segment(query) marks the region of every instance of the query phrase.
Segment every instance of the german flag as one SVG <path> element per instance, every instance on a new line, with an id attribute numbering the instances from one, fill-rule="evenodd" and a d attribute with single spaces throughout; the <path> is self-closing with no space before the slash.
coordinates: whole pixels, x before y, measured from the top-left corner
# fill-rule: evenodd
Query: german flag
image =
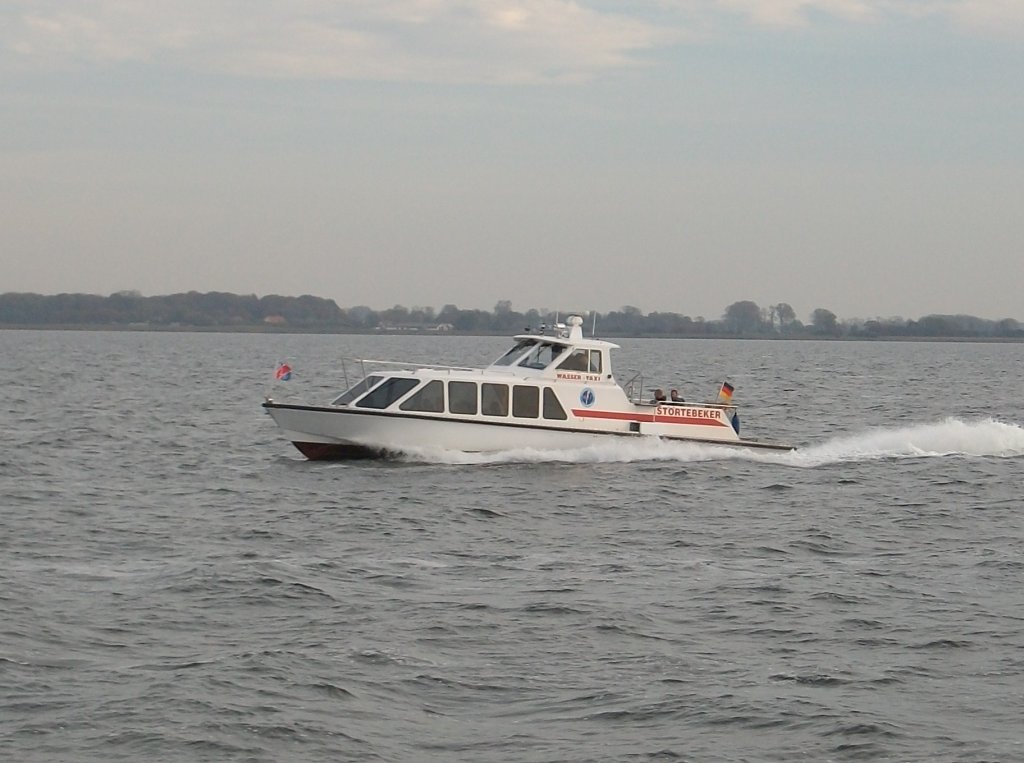
<path id="1" fill-rule="evenodd" d="M 718 395 L 718 403 L 727 405 L 731 403 L 734 390 L 734 387 L 729 382 L 725 381 L 722 385 Z"/>

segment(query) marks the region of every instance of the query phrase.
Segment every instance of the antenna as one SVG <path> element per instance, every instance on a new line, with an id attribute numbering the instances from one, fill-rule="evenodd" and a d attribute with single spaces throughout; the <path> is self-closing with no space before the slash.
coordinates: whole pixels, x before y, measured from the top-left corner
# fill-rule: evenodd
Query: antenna
<path id="1" fill-rule="evenodd" d="M 592 330 L 592 337 L 596 337 L 596 329 L 597 311 L 593 311 Z"/>

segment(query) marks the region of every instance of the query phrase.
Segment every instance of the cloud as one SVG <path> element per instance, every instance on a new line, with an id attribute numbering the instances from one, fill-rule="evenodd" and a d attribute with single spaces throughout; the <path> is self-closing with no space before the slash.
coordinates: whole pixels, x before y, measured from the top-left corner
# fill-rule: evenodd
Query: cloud
<path id="1" fill-rule="evenodd" d="M 344 0 L 147 0 L 8 0 L 0 11 L 0 66 L 53 66 L 146 63 L 227 73 L 241 77 L 512 84 L 579 82 L 609 71 L 641 65 L 647 52 L 678 44 L 698 30 L 705 37 L 724 33 L 722 17 L 741 18 L 751 25 L 774 29 L 812 26 L 821 16 L 856 23 L 937 17 L 970 32 L 1024 33 L 1023 0 L 657 0 L 611 3 L 594 0 Z"/>
<path id="2" fill-rule="evenodd" d="M 759 24 L 776 27 L 786 27 L 803 26 L 809 23 L 810 13 L 819 13 L 854 21 L 864 21 L 876 17 L 879 3 L 868 0 L 717 0 L 716 5 L 722 9 L 740 14 Z"/>
<path id="3" fill-rule="evenodd" d="M 170 62 L 182 66 L 198 66 L 242 76 L 292 78 L 367 79 L 389 81 L 485 82 L 512 83 L 582 80 L 605 70 L 637 65 L 636 54 L 666 43 L 673 35 L 646 21 L 591 8 L 570 0 L 353 0 L 343 3 L 320 0 L 267 0 L 257 5 L 238 1 L 154 0 L 145 4 L 112 0 L 67 0 L 63 2 L 21 2 L 3 12 L 0 44 L 24 62 L 68 63 Z"/>
<path id="4" fill-rule="evenodd" d="M 962 26 L 988 33 L 1005 34 L 1024 34 L 1024 3 L 1019 0 L 961 0 L 961 2 L 954 3 L 950 9 L 950 16 Z"/>
<path id="5" fill-rule="evenodd" d="M 877 22 L 888 19 L 920 20 L 928 18 L 943 20 L 959 29 L 974 32 L 1009 34 L 1024 34 L 1024 3 L 1019 0 L 709 0 L 705 3 L 683 0 L 676 1 L 690 10 L 696 5 L 712 5 L 721 11 L 740 15 L 756 25 L 780 28 L 810 26 L 815 17 L 829 17 L 852 22 Z"/>

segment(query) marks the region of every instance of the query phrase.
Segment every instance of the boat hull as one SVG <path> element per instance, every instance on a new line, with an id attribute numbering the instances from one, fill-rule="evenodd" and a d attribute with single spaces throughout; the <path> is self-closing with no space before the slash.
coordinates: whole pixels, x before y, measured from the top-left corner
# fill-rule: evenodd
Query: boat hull
<path id="1" fill-rule="evenodd" d="M 554 424 L 538 425 L 470 419 L 466 420 L 339 408 L 295 405 L 266 402 L 262 406 L 273 417 L 283 434 L 310 460 L 336 460 L 387 457 L 414 450 L 437 449 L 466 452 L 497 452 L 518 449 L 557 450 L 585 447 L 608 441 L 609 437 L 636 439 L 656 439 L 784 450 L 793 448 L 752 441 L 670 436 L 633 431 L 584 429 Z"/>

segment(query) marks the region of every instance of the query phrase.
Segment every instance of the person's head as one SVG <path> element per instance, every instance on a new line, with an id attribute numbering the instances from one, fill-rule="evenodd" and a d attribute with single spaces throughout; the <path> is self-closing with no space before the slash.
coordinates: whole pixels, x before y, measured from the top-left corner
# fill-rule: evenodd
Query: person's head
<path id="1" fill-rule="evenodd" d="M 670 392 L 670 394 L 671 400 L 675 401 L 679 400 L 679 395 L 678 390 L 674 389 L 673 388 Z"/>
<path id="2" fill-rule="evenodd" d="M 661 400 L 665 400 L 665 393 L 660 388 L 655 390 L 654 395 L 655 399 L 660 401 Z"/>

